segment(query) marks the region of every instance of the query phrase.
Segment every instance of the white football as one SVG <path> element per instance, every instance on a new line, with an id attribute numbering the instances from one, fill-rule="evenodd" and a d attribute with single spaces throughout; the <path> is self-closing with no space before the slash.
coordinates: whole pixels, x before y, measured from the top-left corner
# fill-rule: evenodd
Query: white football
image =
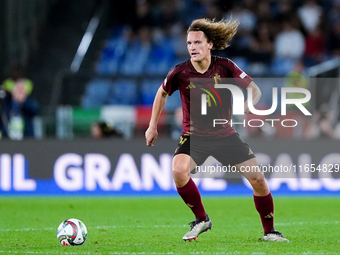
<path id="1" fill-rule="evenodd" d="M 63 245 L 67 246 L 82 245 L 86 241 L 88 233 L 85 224 L 81 221 L 77 219 L 73 218 L 65 220 L 59 225 L 57 232 L 57 238 L 59 242 Z"/>

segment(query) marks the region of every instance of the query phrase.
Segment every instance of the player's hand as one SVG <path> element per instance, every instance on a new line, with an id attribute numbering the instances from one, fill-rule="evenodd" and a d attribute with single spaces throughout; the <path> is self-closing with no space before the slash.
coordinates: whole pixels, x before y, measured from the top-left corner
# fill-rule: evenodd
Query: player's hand
<path id="1" fill-rule="evenodd" d="M 244 109 L 244 114 L 252 114 L 252 113 L 249 109 L 247 104 L 245 104 Z"/>
<path id="2" fill-rule="evenodd" d="M 153 128 L 149 127 L 146 131 L 145 133 L 146 143 L 147 146 L 154 146 L 156 140 L 158 136 L 157 128 Z"/>

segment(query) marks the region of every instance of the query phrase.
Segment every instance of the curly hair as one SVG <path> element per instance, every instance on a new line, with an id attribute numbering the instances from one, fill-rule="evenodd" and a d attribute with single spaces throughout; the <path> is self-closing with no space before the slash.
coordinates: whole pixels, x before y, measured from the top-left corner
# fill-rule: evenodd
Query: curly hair
<path id="1" fill-rule="evenodd" d="M 229 42 L 233 37 L 236 34 L 239 23 L 237 20 L 223 20 L 223 19 L 219 21 L 211 20 L 207 18 L 203 18 L 201 19 L 197 19 L 192 22 L 187 31 L 187 33 L 194 31 L 202 31 L 207 39 L 208 42 L 213 42 L 213 49 L 220 50 L 227 48 L 229 46 Z"/>

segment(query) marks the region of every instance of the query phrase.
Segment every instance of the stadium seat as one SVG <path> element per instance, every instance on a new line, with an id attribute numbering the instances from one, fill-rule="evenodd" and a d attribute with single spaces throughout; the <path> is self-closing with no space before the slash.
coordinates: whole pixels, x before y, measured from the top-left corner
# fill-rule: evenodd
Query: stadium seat
<path id="1" fill-rule="evenodd" d="M 180 95 L 178 91 L 175 91 L 173 95 L 168 97 L 167 100 L 167 101 L 164 108 L 168 111 L 174 111 L 177 107 L 181 106 L 181 100 Z"/>
<path id="2" fill-rule="evenodd" d="M 146 79 L 148 80 L 144 80 L 141 84 L 141 104 L 144 105 L 152 105 L 156 94 L 158 89 L 162 83 L 163 82 L 158 80 L 154 80 Z"/>
<path id="3" fill-rule="evenodd" d="M 138 101 L 138 90 L 137 83 L 134 81 L 130 80 L 120 80 L 113 83 L 112 90 L 109 97 L 108 104 L 121 105 L 133 105 L 137 103 Z"/>
<path id="4" fill-rule="evenodd" d="M 295 64 L 294 60 L 290 59 L 277 59 L 273 61 L 272 68 L 271 68 L 273 73 L 277 75 L 284 75 L 286 74 L 293 69 Z"/>
<path id="5" fill-rule="evenodd" d="M 121 73 L 127 75 L 136 75 L 141 74 L 145 71 L 145 67 L 148 61 L 150 52 L 151 52 L 151 46 L 143 46 L 137 41 L 136 40 L 129 48 L 125 57 L 122 61 L 121 67 L 120 70 Z"/>
<path id="6" fill-rule="evenodd" d="M 240 57 L 235 57 L 234 59 L 233 57 L 233 61 L 238 65 L 236 66 L 240 66 L 238 67 L 243 70 L 247 70 L 249 64 L 247 59 Z"/>
<path id="7" fill-rule="evenodd" d="M 85 92 L 85 94 L 82 99 L 82 107 L 88 108 L 89 107 L 95 107 L 107 104 L 109 99 L 109 97 L 108 97 L 111 93 L 112 88 L 112 84 L 110 80 L 102 79 L 94 79 L 89 83 Z"/>
<path id="8" fill-rule="evenodd" d="M 172 47 L 171 46 L 166 47 L 165 45 L 160 45 L 153 47 L 147 64 L 146 67 L 146 73 L 151 74 L 166 74 L 172 66 L 171 66 L 173 62 L 175 59 L 175 53 Z"/>
<path id="9" fill-rule="evenodd" d="M 97 65 L 96 69 L 97 73 L 102 74 L 114 74 L 118 73 L 121 64 L 128 49 L 128 43 L 125 38 L 121 37 L 111 37 L 108 42 L 104 49 L 102 50 L 102 54 L 100 60 Z"/>

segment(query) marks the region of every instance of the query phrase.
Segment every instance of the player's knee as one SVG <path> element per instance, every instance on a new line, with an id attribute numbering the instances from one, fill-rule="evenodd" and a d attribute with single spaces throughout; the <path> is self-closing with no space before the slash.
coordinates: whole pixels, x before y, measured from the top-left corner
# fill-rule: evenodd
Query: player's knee
<path id="1" fill-rule="evenodd" d="M 264 178 L 251 178 L 249 179 L 248 179 L 250 183 L 255 190 L 260 190 L 258 191 L 262 190 L 265 191 L 263 190 L 268 190 L 268 187 L 266 182 Z"/>
<path id="2" fill-rule="evenodd" d="M 177 188 L 180 188 L 186 185 L 186 184 L 190 178 L 188 173 L 182 169 L 173 169 L 172 174 L 173 174 L 173 178 Z"/>
<path id="3" fill-rule="evenodd" d="M 172 171 L 173 176 L 176 176 L 189 175 L 190 169 L 189 171 L 190 165 L 190 163 L 185 161 L 183 161 L 177 160 L 173 162 Z"/>
<path id="4" fill-rule="evenodd" d="M 185 169 L 181 168 L 180 168 L 175 168 L 172 170 L 172 174 L 174 178 L 179 178 L 185 176 L 187 176 L 188 175 L 186 170 L 185 172 Z"/>

